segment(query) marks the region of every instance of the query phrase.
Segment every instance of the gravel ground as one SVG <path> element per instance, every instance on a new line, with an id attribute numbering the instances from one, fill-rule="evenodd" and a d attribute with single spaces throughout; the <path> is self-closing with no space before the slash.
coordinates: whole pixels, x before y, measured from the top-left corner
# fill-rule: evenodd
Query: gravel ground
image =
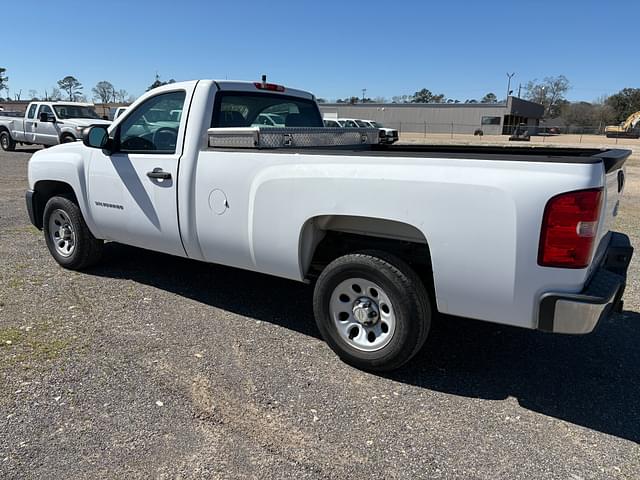
<path id="1" fill-rule="evenodd" d="M 582 337 L 566 337 L 459 319 L 444 319 L 437 323 L 424 351 L 407 368 L 388 376 L 370 375 L 346 366 L 320 340 L 312 318 L 310 288 L 297 283 L 171 257 L 110 243 L 102 265 L 79 274 L 59 268 L 49 255 L 40 232 L 29 226 L 23 200 L 30 149 L 0 156 L 0 478 L 300 478 L 629 479 L 640 479 L 640 308 L 638 258 L 632 263 L 624 313 L 604 322 L 594 334 Z M 628 164 L 628 187 L 617 226 L 640 245 L 640 159 L 636 155 Z"/>

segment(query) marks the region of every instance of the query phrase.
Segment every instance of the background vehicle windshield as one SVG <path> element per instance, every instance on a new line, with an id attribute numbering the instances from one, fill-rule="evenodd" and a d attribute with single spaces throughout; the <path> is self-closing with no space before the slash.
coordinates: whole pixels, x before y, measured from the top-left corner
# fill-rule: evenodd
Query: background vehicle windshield
<path id="1" fill-rule="evenodd" d="M 246 127 L 250 126 L 323 127 L 322 118 L 315 102 L 301 98 L 282 95 L 262 93 L 226 92 L 221 92 L 214 108 L 211 127 Z"/>
<path id="2" fill-rule="evenodd" d="M 59 119 L 82 118 L 96 119 L 100 119 L 100 117 L 92 107 L 85 106 L 71 105 L 57 105 L 53 107 Z"/>
<path id="3" fill-rule="evenodd" d="M 379 128 L 385 128 L 381 123 L 373 121 L 370 121 L 370 122 L 374 127 Z"/>
<path id="4" fill-rule="evenodd" d="M 361 128 L 370 128 L 370 124 L 369 126 L 366 122 L 360 120 L 356 120 L 356 124 Z"/>

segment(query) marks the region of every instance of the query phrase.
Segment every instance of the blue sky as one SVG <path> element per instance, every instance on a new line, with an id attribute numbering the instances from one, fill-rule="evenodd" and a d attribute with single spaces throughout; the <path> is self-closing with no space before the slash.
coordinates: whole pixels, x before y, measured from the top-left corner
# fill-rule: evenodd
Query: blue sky
<path id="1" fill-rule="evenodd" d="M 312 91 L 319 96 L 330 99 L 360 94 L 363 87 L 370 98 L 409 94 L 424 87 L 455 99 L 479 98 L 491 90 L 503 98 L 506 91 L 506 72 L 515 72 L 512 88 L 531 79 L 564 74 L 572 83 L 569 99 L 589 101 L 625 87 L 640 87 L 640 63 L 636 33 L 640 16 L 640 2 L 636 1 L 407 1 L 395 0 L 343 1 L 267 0 L 260 1 L 170 0 L 119 0 L 76 2 L 54 2 L 50 0 L 3 1 L 1 37 L 9 40 L 0 49 L 0 66 L 7 68 L 11 92 L 48 89 L 68 73 L 82 81 L 86 95 L 99 80 L 107 80 L 137 96 L 143 92 L 158 72 L 162 79 L 228 78 L 252 80 L 267 72 L 269 80 Z"/>

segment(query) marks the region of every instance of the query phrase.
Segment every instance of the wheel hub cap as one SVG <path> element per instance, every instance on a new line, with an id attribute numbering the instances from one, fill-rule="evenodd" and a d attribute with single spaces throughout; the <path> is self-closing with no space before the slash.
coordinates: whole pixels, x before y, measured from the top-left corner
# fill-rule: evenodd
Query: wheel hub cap
<path id="1" fill-rule="evenodd" d="M 377 323 L 379 318 L 379 310 L 377 304 L 373 300 L 368 297 L 361 297 L 355 301 L 352 309 L 355 319 L 361 324 L 367 326 L 371 326 Z"/>
<path id="2" fill-rule="evenodd" d="M 49 232 L 51 243 L 59 254 L 65 257 L 72 255 L 75 249 L 76 241 L 75 233 L 69 217 L 67 213 L 60 209 L 53 211 L 49 219 Z"/>
<path id="3" fill-rule="evenodd" d="M 350 278 L 339 283 L 331 294 L 329 309 L 337 332 L 341 339 L 350 346 L 358 350 L 370 352 L 382 349 L 390 342 L 395 331 L 396 323 L 395 311 L 390 298 L 384 290 L 377 284 L 367 279 L 361 278 Z"/>

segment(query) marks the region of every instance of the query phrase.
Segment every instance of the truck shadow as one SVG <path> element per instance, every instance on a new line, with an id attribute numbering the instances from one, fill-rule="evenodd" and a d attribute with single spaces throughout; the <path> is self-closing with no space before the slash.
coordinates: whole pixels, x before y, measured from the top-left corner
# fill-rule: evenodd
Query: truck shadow
<path id="1" fill-rule="evenodd" d="M 436 391 L 472 398 L 499 400 L 514 396 L 522 407 L 581 426 L 640 443 L 640 313 L 626 311 L 603 322 L 593 334 L 582 336 L 565 336 L 452 317 L 443 317 L 434 322 L 429 340 L 420 354 L 410 363 L 398 371 L 385 375 L 388 379 Z M 319 339 L 311 308 L 312 288 L 303 284 L 254 273 L 177 258 L 117 244 L 111 243 L 106 246 L 104 263 L 88 273 L 111 278 L 126 278 L 192 299 L 205 304 L 284 327 Z"/>

